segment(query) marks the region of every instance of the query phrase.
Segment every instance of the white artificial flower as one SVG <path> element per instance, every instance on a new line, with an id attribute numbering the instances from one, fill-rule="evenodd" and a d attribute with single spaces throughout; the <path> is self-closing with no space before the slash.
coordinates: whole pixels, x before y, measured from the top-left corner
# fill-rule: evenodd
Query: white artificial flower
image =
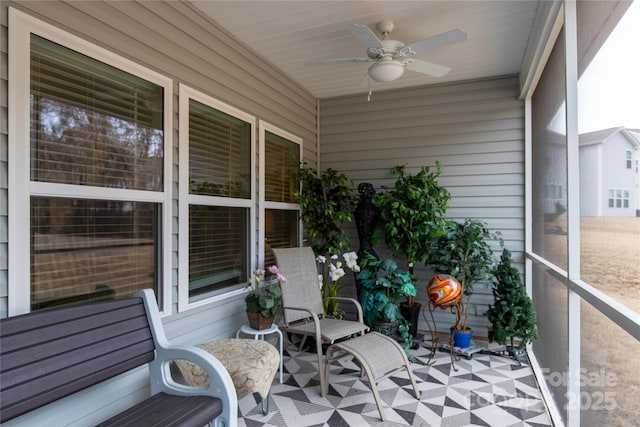
<path id="1" fill-rule="evenodd" d="M 334 265 L 330 270 L 330 274 L 331 280 L 336 283 L 339 279 L 345 275 L 345 273 L 344 269 L 340 268 L 336 268 Z"/>
<path id="2" fill-rule="evenodd" d="M 326 257 L 322 255 L 318 255 L 316 258 L 316 261 L 319 263 L 324 264 L 326 261 Z"/>
<path id="3" fill-rule="evenodd" d="M 360 268 L 357 262 L 358 257 L 356 252 L 355 251 L 351 251 L 344 254 L 343 257 L 345 260 L 348 267 L 355 272 L 359 272 Z"/>
<path id="4" fill-rule="evenodd" d="M 336 254 L 333 254 L 331 257 L 331 259 L 335 260 L 339 258 L 340 257 Z"/>

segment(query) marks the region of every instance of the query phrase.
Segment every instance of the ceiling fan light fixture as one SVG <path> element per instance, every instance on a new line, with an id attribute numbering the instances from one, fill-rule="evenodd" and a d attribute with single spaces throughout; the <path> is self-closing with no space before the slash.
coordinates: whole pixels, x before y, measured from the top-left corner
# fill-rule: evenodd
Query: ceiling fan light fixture
<path id="1" fill-rule="evenodd" d="M 385 61 L 375 63 L 369 68 L 368 73 L 370 78 L 376 81 L 381 82 L 389 82 L 397 79 L 403 75 L 405 70 L 405 67 L 403 63 L 396 61 Z"/>

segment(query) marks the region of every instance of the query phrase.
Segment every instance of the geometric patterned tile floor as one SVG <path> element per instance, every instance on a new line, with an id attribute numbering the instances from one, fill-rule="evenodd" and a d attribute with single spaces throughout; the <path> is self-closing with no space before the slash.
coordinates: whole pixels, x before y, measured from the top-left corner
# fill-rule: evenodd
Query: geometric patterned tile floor
<path id="1" fill-rule="evenodd" d="M 416 399 L 405 371 L 379 382 L 378 387 L 387 420 L 381 422 L 374 399 L 365 377 L 359 377 L 360 368 L 349 358 L 332 364 L 329 393 L 325 399 L 320 396 L 316 353 L 300 351 L 285 340 L 283 385 L 276 374 L 272 387 L 268 414 L 263 416 L 256 396 L 247 396 L 239 401 L 238 426 L 243 427 L 313 427 L 382 426 L 386 427 L 407 426 L 429 427 L 482 426 L 496 427 L 517 426 L 552 426 L 551 422 L 533 374 L 525 357 L 521 366 L 513 359 L 487 354 L 474 354 L 472 359 L 461 358 L 456 364 L 458 371 L 452 370 L 448 352 L 438 352 L 434 358 L 435 362 L 431 367 L 412 362 L 413 371 L 421 396 L 420 400 Z M 410 354 L 426 362 L 430 350 L 421 346 L 418 350 L 411 350 Z"/>

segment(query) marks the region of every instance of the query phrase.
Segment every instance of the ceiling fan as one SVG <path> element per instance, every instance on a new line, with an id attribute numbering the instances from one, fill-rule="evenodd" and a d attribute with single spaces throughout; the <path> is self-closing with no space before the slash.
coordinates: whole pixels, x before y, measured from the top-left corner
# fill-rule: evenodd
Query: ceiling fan
<path id="1" fill-rule="evenodd" d="M 446 32 L 406 45 L 399 41 L 390 39 L 389 35 L 395 26 L 391 20 L 380 21 L 376 27 L 383 37 L 381 41 L 370 28 L 364 25 L 353 24 L 349 28 L 353 35 L 361 41 L 367 48 L 367 57 L 357 58 L 339 58 L 325 61 L 304 63 L 307 65 L 326 65 L 352 63 L 373 62 L 364 78 L 360 81 L 360 86 L 366 85 L 370 79 L 379 82 L 389 82 L 400 78 L 406 69 L 436 77 L 445 76 L 451 69 L 438 64 L 412 58 L 417 54 L 467 40 L 468 35 L 463 30 L 457 29 Z"/>

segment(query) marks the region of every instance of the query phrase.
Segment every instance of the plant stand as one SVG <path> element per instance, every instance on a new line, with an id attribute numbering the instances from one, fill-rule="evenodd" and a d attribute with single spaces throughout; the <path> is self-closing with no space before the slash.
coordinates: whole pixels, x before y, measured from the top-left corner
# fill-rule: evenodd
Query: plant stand
<path id="1" fill-rule="evenodd" d="M 486 348 L 478 344 L 473 343 L 473 340 L 469 347 L 462 348 L 453 346 L 452 342 L 446 343 L 441 343 L 439 346 L 440 350 L 452 352 L 456 354 L 456 356 L 463 356 L 469 360 L 472 358 L 473 354 L 486 351 Z"/>
<path id="2" fill-rule="evenodd" d="M 439 337 L 437 333 L 435 319 L 433 313 L 437 307 L 428 297 L 427 302 L 422 308 L 422 315 L 429 329 L 431 336 L 431 350 L 427 364 L 431 362 L 436 352 L 439 347 L 439 342 L 438 344 Z M 453 332 L 450 332 L 448 347 L 450 355 L 452 367 L 457 373 L 458 369 L 455 365 L 455 361 L 460 360 L 454 350 L 453 339 Z M 452 313 L 456 314 L 456 318 L 458 318 L 459 304 L 454 304 L 449 307 Z M 431 319 L 433 323 L 433 329 L 431 328 L 431 324 L 427 318 L 425 311 L 428 307 Z M 445 345 L 443 342 L 440 346 Z M 447 307 L 439 307 L 443 309 Z"/>
<path id="3" fill-rule="evenodd" d="M 518 347 L 510 346 L 506 346 L 502 349 L 498 349 L 492 350 L 486 349 L 482 350 L 482 354 L 488 354 L 503 357 L 509 357 L 515 360 L 520 367 L 522 364 L 520 357 L 526 356 L 527 352 L 526 350 Z"/>

